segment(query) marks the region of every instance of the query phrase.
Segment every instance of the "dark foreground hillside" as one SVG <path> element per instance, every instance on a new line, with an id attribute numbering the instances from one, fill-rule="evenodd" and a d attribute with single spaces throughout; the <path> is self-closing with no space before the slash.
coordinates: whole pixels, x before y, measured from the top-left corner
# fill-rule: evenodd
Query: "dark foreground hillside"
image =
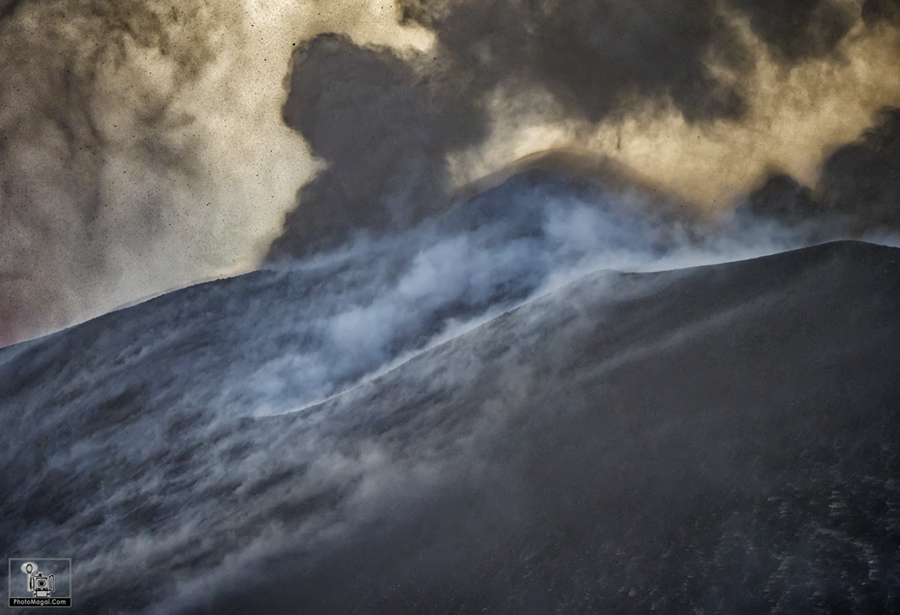
<path id="1" fill-rule="evenodd" d="M 260 276 L 193 291 L 179 318 L 157 319 L 179 301 L 175 295 L 115 314 L 36 343 L 0 352 L 1 551 L 9 556 L 72 557 L 75 612 L 314 613 L 854 612 L 900 612 L 900 250 L 844 241 L 737 263 L 650 274 L 595 273 L 478 326 L 324 402 L 272 417 L 254 411 L 263 393 L 237 395 L 229 387 L 237 376 L 286 353 L 257 322 L 257 338 L 231 344 L 243 301 L 267 301 L 264 292 L 227 298 Z M 274 385 L 254 375 L 255 390 Z"/>

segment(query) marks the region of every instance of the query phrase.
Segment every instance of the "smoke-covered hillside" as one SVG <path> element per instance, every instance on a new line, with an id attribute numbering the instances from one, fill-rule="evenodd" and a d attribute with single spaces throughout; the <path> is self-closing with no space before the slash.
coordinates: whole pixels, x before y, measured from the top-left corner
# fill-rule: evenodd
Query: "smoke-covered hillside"
<path id="1" fill-rule="evenodd" d="M 75 612 L 88 614 L 339 613 L 900 613 L 900 353 L 900 106 L 900 0 L 0 0 L 0 554 L 9 560 L 0 583 L 11 600 L 72 587 Z"/>
<path id="2" fill-rule="evenodd" d="M 741 262 L 655 273 L 582 272 L 584 255 L 553 247 L 552 217 L 522 214 L 522 224 L 492 227 L 486 212 L 476 227 L 466 227 L 464 207 L 448 218 L 374 256 L 379 245 L 278 272 L 261 272 L 179 291 L 39 340 L 4 349 L 0 355 L 3 473 L 0 550 L 10 556 L 72 557 L 76 613 L 508 612 L 871 612 L 899 610 L 900 477 L 900 356 L 900 251 L 856 242 L 833 243 Z M 659 264 L 688 253 L 662 235 L 649 249 Z M 423 267 L 433 288 L 419 293 Z M 562 228 L 584 228 L 590 216 Z M 613 214 L 594 208 L 598 221 Z"/>

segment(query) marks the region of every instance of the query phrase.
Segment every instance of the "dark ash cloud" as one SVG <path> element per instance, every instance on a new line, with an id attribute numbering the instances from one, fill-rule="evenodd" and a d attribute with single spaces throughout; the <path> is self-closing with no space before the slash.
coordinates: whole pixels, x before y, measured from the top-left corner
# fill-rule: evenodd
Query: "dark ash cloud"
<path id="1" fill-rule="evenodd" d="M 896 0 L 866 0 L 862 7 L 862 16 L 868 25 L 880 22 L 886 22 L 896 26 L 900 25 L 900 1 Z"/>
<path id="2" fill-rule="evenodd" d="M 739 212 L 757 216 L 774 218 L 789 223 L 795 224 L 813 217 L 819 210 L 820 206 L 813 196 L 812 190 L 789 175 L 782 173 L 776 173 L 767 178 L 763 186 L 751 192 Z"/>
<path id="3" fill-rule="evenodd" d="M 570 115 L 597 122 L 631 99 L 671 97 L 688 118 L 739 117 L 744 108 L 738 92 L 715 79 L 706 65 L 706 55 L 712 46 L 733 65 L 746 58 L 738 47 L 728 43 L 729 25 L 706 0 L 651 2 L 586 1 L 528 2 L 493 0 L 485 2 L 429 2 L 409 0 L 402 3 L 404 19 L 416 21 L 436 31 L 441 50 L 463 71 L 473 73 L 475 83 L 486 93 L 501 85 L 527 93 L 536 87 L 548 90 Z"/>
<path id="4" fill-rule="evenodd" d="M 415 56 L 404 59 L 385 48 L 360 48 L 343 36 L 323 35 L 301 46 L 294 55 L 289 95 L 283 111 L 285 122 L 302 134 L 317 155 L 325 160 L 329 166 L 301 190 L 298 197 L 302 205 L 287 217 L 285 235 L 273 244 L 273 253 L 303 251 L 313 246 L 331 247 L 353 229 L 394 230 L 406 228 L 445 205 L 450 182 L 445 160 L 448 152 L 479 142 L 486 134 L 486 120 L 479 106 L 451 79 L 429 72 L 424 65 L 430 58 Z"/>
<path id="5" fill-rule="evenodd" d="M 883 110 L 876 125 L 864 133 L 858 141 L 842 146 L 829 156 L 824 165 L 819 187 L 826 211 L 849 215 L 855 218 L 859 224 L 900 228 L 900 108 L 888 108 Z"/>
<path id="6" fill-rule="evenodd" d="M 817 184 L 814 189 L 802 185 L 792 177 L 779 173 L 771 175 L 762 187 L 751 193 L 739 211 L 795 224 L 817 220 L 824 226 L 854 234 L 876 231 L 897 231 L 900 227 L 900 108 L 890 107 L 882 110 L 875 125 L 863 133 L 857 141 L 839 147 L 826 158 Z"/>
<path id="7" fill-rule="evenodd" d="M 550 120 L 595 125 L 673 107 L 689 122 L 700 127 L 715 122 L 743 123 L 753 93 L 744 91 L 744 83 L 755 68 L 759 51 L 741 35 L 738 19 L 744 19 L 776 64 L 789 68 L 807 60 L 840 59 L 840 46 L 861 16 L 836 0 L 765 1 L 727 0 L 724 5 L 708 0 L 621 1 L 567 0 L 401 0 L 400 23 L 421 25 L 435 34 L 436 43 L 432 54 L 400 54 L 388 49 L 362 47 L 338 36 L 320 36 L 295 52 L 284 114 L 286 123 L 300 132 L 329 167 L 299 192 L 297 209 L 287 217 L 284 232 L 270 249 L 270 259 L 302 254 L 335 244 L 356 231 L 381 232 L 403 229 L 450 202 L 447 154 L 479 146 L 497 125 L 498 117 L 512 126 L 539 107 Z M 861 15 L 869 25 L 891 20 L 887 3 L 879 9 L 869 0 Z M 538 102 L 548 97 L 556 107 L 549 111 Z"/>
<path id="8" fill-rule="evenodd" d="M 847 3 L 829 0 L 727 0 L 729 5 L 746 15 L 755 34 L 782 60 L 791 62 L 813 57 L 822 57 L 834 51 L 838 44 L 849 32 L 858 18 Z"/>
<path id="9" fill-rule="evenodd" d="M 896 0 L 867 0 L 858 15 L 833 0 L 752 3 L 742 0 L 583 1 L 579 0 L 402 1 L 397 20 L 432 32 L 436 44 L 428 53 L 362 45 L 368 35 L 308 37 L 331 28 L 349 32 L 350 24 L 372 17 L 365 5 L 353 5 L 304 25 L 299 17 L 308 6 L 302 3 L 279 10 L 207 0 L 172 5 L 156 0 L 97 0 L 51 1 L 11 0 L 0 7 L 0 344 L 24 339 L 167 288 L 236 269 L 234 254 L 245 269 L 254 265 L 277 230 L 280 213 L 297 204 L 268 254 L 273 259 L 333 247 L 356 232 L 375 234 L 404 230 L 459 199 L 453 181 L 474 179 L 451 165 L 540 116 L 541 121 L 581 130 L 671 111 L 701 132 L 710 126 L 746 126 L 755 108 L 747 79 L 759 59 L 758 43 L 748 44 L 734 15 L 744 19 L 777 63 L 792 67 L 807 60 L 838 61 L 849 32 L 861 24 L 890 27 L 898 24 Z M 289 35 L 298 41 L 281 122 L 276 112 L 261 120 L 263 104 L 239 102 L 258 95 L 260 65 L 273 66 L 273 46 L 290 50 Z M 299 133 L 326 168 L 293 199 L 299 185 L 312 173 Z M 211 86 L 204 79 L 213 72 L 228 84 Z M 260 15 L 274 18 L 272 24 L 249 23 Z M 502 165 L 493 160 L 483 168 L 487 174 Z M 277 142 L 282 136 L 303 153 Z"/>

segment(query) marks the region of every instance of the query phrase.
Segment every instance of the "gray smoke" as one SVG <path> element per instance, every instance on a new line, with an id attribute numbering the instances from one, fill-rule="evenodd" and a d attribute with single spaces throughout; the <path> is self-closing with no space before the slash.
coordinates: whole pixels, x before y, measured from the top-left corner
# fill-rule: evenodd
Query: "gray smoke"
<path id="1" fill-rule="evenodd" d="M 764 158 L 771 114 L 760 113 L 757 97 L 771 61 L 785 72 L 770 79 L 794 82 L 790 70 L 814 62 L 843 67 L 849 42 L 866 39 L 893 57 L 875 32 L 893 32 L 900 21 L 894 0 L 868 0 L 860 6 L 838 1 L 766 2 L 691 0 L 640 2 L 568 0 L 402 1 L 393 17 L 375 18 L 375 9 L 363 4 L 334 7 L 311 0 L 286 4 L 197 0 L 173 6 L 153 0 L 12 1 L 0 3 L 0 345 L 35 336 L 143 297 L 205 278 L 255 267 L 267 250 L 270 259 L 330 249 L 360 232 L 375 235 L 407 229 L 458 200 L 457 184 L 497 169 L 486 164 L 461 175 L 453 164 L 504 138 L 504 131 L 527 128 L 533 119 L 577 133 L 670 114 L 713 142 L 712 159 L 744 187 L 758 171 L 734 173 L 740 158 L 719 163 L 715 141 L 728 141 L 731 152 L 751 149 Z M 866 103 L 845 114 L 854 130 L 840 132 L 842 142 L 862 126 L 869 112 L 900 89 L 887 78 L 881 92 L 882 66 L 865 69 L 840 95 L 864 83 Z M 641 172 L 658 168 L 670 187 L 679 174 L 664 164 L 681 156 L 700 137 L 683 133 L 679 147 L 661 152 L 649 141 L 657 162 L 642 160 Z M 834 81 L 799 81 L 810 98 L 833 96 Z M 293 39 L 296 49 L 284 92 L 278 88 Z M 742 141 L 717 131 L 723 126 L 750 126 Z M 809 143 L 797 157 L 817 160 L 821 143 Z M 706 183 L 715 169 L 696 167 L 694 184 Z M 593 149 L 614 154 L 615 138 Z M 322 166 L 310 184 L 314 165 L 306 145 Z"/>
<path id="2" fill-rule="evenodd" d="M 0 297 L 0 344 L 13 335 L 12 326 L 26 329 L 48 320 L 58 325 L 65 323 L 75 294 L 86 293 L 116 266 L 108 261 L 108 242 L 113 234 L 137 251 L 165 232 L 164 195 L 150 191 L 141 194 L 130 209 L 117 211 L 115 220 L 109 214 L 109 162 L 121 146 L 115 126 L 103 124 L 103 83 L 137 51 L 168 57 L 175 68 L 169 93 L 149 88 L 139 92 L 128 147 L 130 154 L 146 175 L 168 175 L 172 181 L 200 172 L 192 163 L 191 148 L 175 142 L 179 125 L 192 122 L 193 118 L 173 116 L 166 107 L 177 90 L 191 82 L 214 55 L 214 46 L 201 35 L 177 31 L 168 24 L 182 22 L 188 29 L 202 18 L 162 2 L 84 0 L 76 2 L 29 3 L 24 1 L 6 2 L 0 13 L 0 191 L 0 271 L 3 275 Z M 36 321 L 21 322 L 26 305 Z"/>
<path id="3" fill-rule="evenodd" d="M 261 10 L 254 5 L 213 0 L 193 0 L 175 5 L 155 0 L 51 0 L 4 3 L 0 12 L 0 345 L 29 338 L 131 301 L 226 272 L 253 267 L 274 234 L 298 187 L 309 177 L 311 162 L 301 138 L 279 122 L 279 88 L 291 42 L 285 38 L 283 57 L 267 57 L 280 38 L 277 26 L 270 27 L 265 39 L 252 35 Z"/>
<path id="4" fill-rule="evenodd" d="M 868 23 L 888 22 L 895 26 L 900 25 L 900 3 L 896 0 L 866 0 L 863 5 L 862 10 L 862 17 Z"/>
<path id="5" fill-rule="evenodd" d="M 325 34 L 300 47 L 295 54 L 288 99 L 284 108 L 284 122 L 302 133 L 314 151 L 330 165 L 300 191 L 298 199 L 303 205 L 286 219 L 288 240 L 284 237 L 275 243 L 273 249 L 290 251 L 289 242 L 298 242 L 300 246 L 325 245 L 331 246 L 347 232 L 359 228 L 407 228 L 444 204 L 449 186 L 445 159 L 448 152 L 479 142 L 485 136 L 486 120 L 456 80 L 428 73 L 422 54 L 402 59 L 386 48 L 360 48 L 345 37 Z"/>
<path id="6" fill-rule="evenodd" d="M 851 234 L 880 231 L 896 231 L 900 226 L 900 108 L 886 108 L 881 113 L 875 126 L 864 132 L 857 141 L 843 145 L 830 154 L 824 163 L 818 183 L 813 189 L 805 186 L 786 174 L 773 174 L 764 185 L 750 194 L 739 212 L 770 217 L 793 225 L 817 217 L 825 227 Z"/>
<path id="7" fill-rule="evenodd" d="M 447 154 L 474 145 L 491 132 L 493 119 L 484 110 L 502 100 L 504 119 L 525 116 L 549 97 L 556 120 L 591 125 L 628 116 L 636 110 L 673 105 L 687 121 L 701 127 L 717 122 L 741 123 L 747 112 L 748 95 L 742 82 L 755 69 L 756 53 L 737 30 L 743 19 L 774 60 L 786 69 L 806 60 L 832 57 L 839 64 L 841 43 L 862 18 L 868 28 L 893 23 L 891 4 L 867 2 L 860 12 L 843 2 L 807 0 L 790 2 L 731 0 L 724 5 L 706 0 L 666 0 L 662 2 L 620 2 L 616 0 L 487 0 L 483 2 L 407 0 L 401 3 L 402 22 L 419 24 L 434 32 L 438 41 L 432 53 L 399 55 L 389 49 L 359 47 L 346 38 L 323 36 L 300 47 L 295 54 L 284 113 L 286 122 L 300 132 L 329 167 L 299 193 L 297 209 L 288 217 L 283 235 L 274 243 L 269 256 L 299 255 L 336 242 L 361 228 L 376 232 L 400 230 L 449 203 Z"/>

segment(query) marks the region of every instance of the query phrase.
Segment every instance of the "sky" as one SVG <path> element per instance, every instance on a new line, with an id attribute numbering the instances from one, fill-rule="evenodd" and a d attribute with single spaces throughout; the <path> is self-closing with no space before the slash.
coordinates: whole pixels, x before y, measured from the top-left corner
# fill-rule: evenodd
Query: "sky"
<path id="1" fill-rule="evenodd" d="M 445 210 L 470 188 L 487 186 L 521 158 L 551 149 L 577 152 L 576 160 L 613 160 L 618 173 L 673 196 L 699 216 L 715 217 L 741 211 L 788 220 L 838 220 L 853 233 L 900 225 L 900 70 L 900 3 L 895 0 L 644 0 L 484 0 L 314 1 L 0 0 L 0 346 L 35 337 L 167 290 L 335 248 L 359 235 L 399 232 Z"/>

